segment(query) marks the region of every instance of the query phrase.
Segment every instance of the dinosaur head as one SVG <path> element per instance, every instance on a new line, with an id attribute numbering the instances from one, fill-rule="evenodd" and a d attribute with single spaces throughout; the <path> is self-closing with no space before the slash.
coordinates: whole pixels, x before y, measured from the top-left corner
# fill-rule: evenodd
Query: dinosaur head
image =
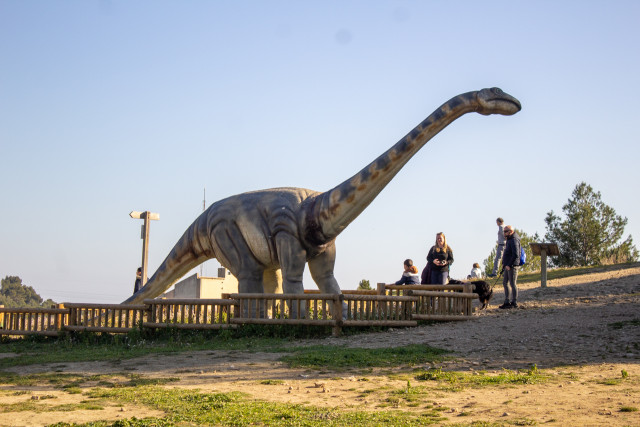
<path id="1" fill-rule="evenodd" d="M 479 114 L 486 115 L 496 114 L 507 115 L 513 115 L 521 110 L 521 104 L 517 99 L 507 94 L 498 88 L 494 87 L 495 88 L 487 88 L 480 90 L 477 94 L 478 109 L 476 110 Z"/>

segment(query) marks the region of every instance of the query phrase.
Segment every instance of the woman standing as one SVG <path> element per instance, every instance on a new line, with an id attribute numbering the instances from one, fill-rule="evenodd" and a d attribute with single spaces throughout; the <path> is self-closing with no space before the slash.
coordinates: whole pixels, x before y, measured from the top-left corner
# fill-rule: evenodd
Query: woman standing
<path id="1" fill-rule="evenodd" d="M 430 275 L 429 280 L 430 284 L 439 284 L 446 285 L 447 283 L 450 265 L 454 262 L 453 253 L 451 247 L 447 245 L 445 234 L 441 232 L 436 235 L 436 241 L 434 246 L 430 250 L 427 257 L 428 264 L 426 268 L 430 270 Z"/>

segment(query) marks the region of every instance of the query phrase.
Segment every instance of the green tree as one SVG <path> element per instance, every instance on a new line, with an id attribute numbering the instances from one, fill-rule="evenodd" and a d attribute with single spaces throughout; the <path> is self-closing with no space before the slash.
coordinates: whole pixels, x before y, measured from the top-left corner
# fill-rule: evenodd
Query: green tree
<path id="1" fill-rule="evenodd" d="M 540 257 L 534 257 L 531 248 L 529 244 L 533 242 L 537 242 L 541 241 L 537 232 L 532 237 L 525 232 L 517 228 L 514 228 L 515 232 L 520 236 L 521 246 L 525 249 L 526 257 L 526 264 L 519 270 L 522 272 L 531 272 L 540 271 L 541 267 L 541 261 Z M 488 258 L 483 261 L 485 276 L 491 273 L 493 269 L 494 261 L 496 254 L 496 247 L 494 246 Z"/>
<path id="2" fill-rule="evenodd" d="M 359 282 L 358 288 L 356 289 L 361 290 L 371 290 L 371 288 L 369 280 L 363 279 Z"/>
<path id="3" fill-rule="evenodd" d="M 628 219 L 616 214 L 614 209 L 602 202 L 600 192 L 595 192 L 592 187 L 584 182 L 580 182 L 575 188 L 570 199 L 562 208 L 565 217 L 564 221 L 552 211 L 548 212 L 545 220 L 547 229 L 545 239 L 558 244 L 560 255 L 551 259 L 553 264 L 559 266 L 584 266 L 636 261 L 638 257 L 638 252 L 634 245 L 630 234 L 625 241 L 620 242 Z"/>
<path id="4" fill-rule="evenodd" d="M 48 307 L 56 302 L 51 300 L 43 301 L 42 297 L 36 293 L 33 287 L 22 284 L 22 279 L 17 276 L 7 276 L 1 280 L 0 293 L 0 305 L 4 305 L 6 307 L 17 307 L 21 308 L 34 307 Z"/>

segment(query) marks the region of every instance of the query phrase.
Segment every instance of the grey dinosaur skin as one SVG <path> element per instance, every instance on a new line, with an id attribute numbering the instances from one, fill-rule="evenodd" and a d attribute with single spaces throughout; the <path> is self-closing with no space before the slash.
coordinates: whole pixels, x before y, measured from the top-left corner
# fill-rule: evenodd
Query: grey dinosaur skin
<path id="1" fill-rule="evenodd" d="M 434 136 L 459 117 L 467 113 L 513 115 L 522 109 L 519 101 L 495 87 L 458 95 L 441 106 L 397 143 L 355 175 L 329 191 L 321 192 L 298 188 L 278 188 L 245 193 L 224 199 L 213 204 L 195 220 L 179 240 L 144 288 L 122 303 L 133 304 L 158 296 L 190 270 L 208 259 L 215 258 L 237 278 L 240 293 L 274 293 L 280 291 L 297 294 L 304 293 L 302 280 L 304 268 L 307 263 L 312 277 L 322 293 L 340 294 L 341 290 L 334 276 L 335 239 L 371 202 L 409 160 L 416 153 Z"/>

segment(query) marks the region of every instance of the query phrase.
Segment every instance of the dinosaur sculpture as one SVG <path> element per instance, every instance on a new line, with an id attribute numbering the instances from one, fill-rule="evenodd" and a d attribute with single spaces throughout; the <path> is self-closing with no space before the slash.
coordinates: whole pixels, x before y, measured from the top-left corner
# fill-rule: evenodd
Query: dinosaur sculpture
<path id="1" fill-rule="evenodd" d="M 239 194 L 214 203 L 192 223 L 145 286 L 122 304 L 133 304 L 158 296 L 190 270 L 208 259 L 215 258 L 237 278 L 239 293 L 274 293 L 281 290 L 285 293 L 299 294 L 304 292 L 302 280 L 304 268 L 307 263 L 312 277 L 322 293 L 340 294 L 341 290 L 334 276 L 335 239 L 373 200 L 398 172 L 430 139 L 455 120 L 467 113 L 513 115 L 522 109 L 519 101 L 496 87 L 458 95 L 442 105 L 407 135 L 354 176 L 328 191 L 320 192 L 298 188 L 276 188 Z"/>

